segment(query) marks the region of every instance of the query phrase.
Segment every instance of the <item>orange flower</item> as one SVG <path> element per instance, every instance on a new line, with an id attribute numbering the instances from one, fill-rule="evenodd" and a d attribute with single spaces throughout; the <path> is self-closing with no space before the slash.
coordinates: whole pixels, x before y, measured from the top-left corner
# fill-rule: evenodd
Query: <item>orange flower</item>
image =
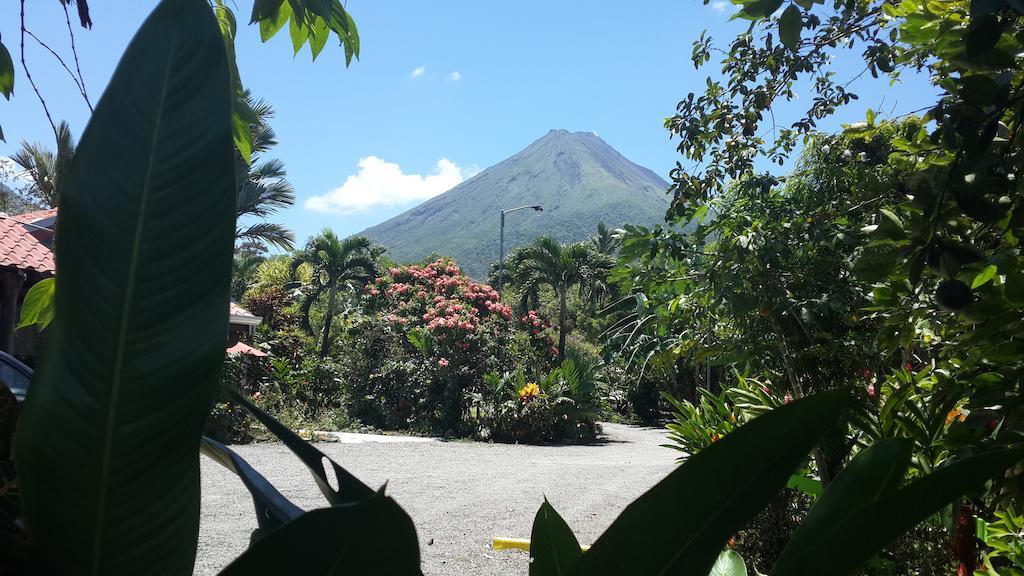
<path id="1" fill-rule="evenodd" d="M 945 426 L 949 426 L 955 421 L 964 422 L 966 419 L 966 414 L 959 408 L 954 408 L 948 412 L 945 419 Z"/>

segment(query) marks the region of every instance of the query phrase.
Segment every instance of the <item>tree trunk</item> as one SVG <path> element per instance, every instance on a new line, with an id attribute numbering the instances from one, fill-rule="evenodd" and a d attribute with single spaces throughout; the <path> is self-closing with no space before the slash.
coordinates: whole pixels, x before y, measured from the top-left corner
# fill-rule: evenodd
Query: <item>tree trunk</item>
<path id="1" fill-rule="evenodd" d="M 328 290 L 328 300 L 327 309 L 325 313 L 320 352 L 319 356 L 323 358 L 328 355 L 330 344 L 330 335 L 336 299 L 336 285 L 333 279 L 329 281 Z"/>
<path id="2" fill-rule="evenodd" d="M 559 298 L 559 332 L 558 355 L 558 360 L 560 364 L 564 361 L 565 351 L 566 331 L 566 316 L 567 312 L 566 295 L 566 286 L 560 286 L 558 290 Z"/>
<path id="3" fill-rule="evenodd" d="M 774 312 L 769 312 L 769 317 L 778 337 L 785 371 L 790 384 L 793 399 L 798 399 L 804 396 L 803 390 L 790 362 L 790 351 L 784 334 Z M 832 479 L 831 475 L 832 469 L 819 440 L 811 454 L 819 471 L 819 479 L 824 487 L 828 486 Z"/>

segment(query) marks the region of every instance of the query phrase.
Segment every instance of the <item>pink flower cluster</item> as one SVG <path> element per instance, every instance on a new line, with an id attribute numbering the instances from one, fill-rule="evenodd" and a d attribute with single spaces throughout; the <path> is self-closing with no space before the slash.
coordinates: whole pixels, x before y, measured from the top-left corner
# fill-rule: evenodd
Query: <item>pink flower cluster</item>
<path id="1" fill-rule="evenodd" d="M 424 265 L 413 265 L 390 268 L 389 273 L 366 290 L 367 303 L 382 311 L 383 321 L 403 331 L 420 327 L 430 333 L 437 344 L 438 366 L 444 367 L 451 363 L 458 366 L 466 356 L 462 353 L 478 347 L 493 337 L 497 338 L 508 331 L 508 321 L 512 319 L 512 309 L 501 302 L 496 291 L 488 285 L 475 282 L 465 276 L 452 260 L 440 259 Z"/>
<path id="2" fill-rule="evenodd" d="M 422 316 L 422 320 L 427 323 L 426 328 L 432 331 L 448 328 L 461 330 L 467 332 L 475 332 L 479 323 L 479 314 L 476 308 L 468 307 L 456 300 L 450 300 L 438 295 L 434 300 L 434 305 Z"/>
<path id="3" fill-rule="evenodd" d="M 554 345 L 554 341 L 551 335 L 552 324 L 547 320 L 542 317 L 534 310 L 529 310 L 527 314 L 519 319 L 519 324 L 529 333 L 532 346 L 539 352 L 549 354 L 553 357 L 558 356 L 558 349 Z"/>

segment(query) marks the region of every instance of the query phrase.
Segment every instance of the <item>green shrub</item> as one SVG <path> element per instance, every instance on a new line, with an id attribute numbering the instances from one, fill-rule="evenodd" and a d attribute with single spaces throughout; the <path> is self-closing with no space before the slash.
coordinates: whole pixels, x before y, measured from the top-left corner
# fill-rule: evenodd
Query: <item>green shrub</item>
<path id="1" fill-rule="evenodd" d="M 549 443 L 558 440 L 557 433 L 557 425 L 558 415 L 551 402 L 547 397 L 540 396 L 534 399 L 526 401 L 510 401 L 502 404 L 491 421 L 490 438 L 498 442 L 513 443 L 540 444 Z"/>

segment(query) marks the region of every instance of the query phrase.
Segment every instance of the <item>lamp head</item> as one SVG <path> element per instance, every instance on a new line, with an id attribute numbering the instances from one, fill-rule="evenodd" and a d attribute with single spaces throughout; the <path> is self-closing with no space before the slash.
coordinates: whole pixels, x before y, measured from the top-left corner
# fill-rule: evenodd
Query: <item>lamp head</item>
<path id="1" fill-rule="evenodd" d="M 543 211 L 543 207 L 540 205 L 535 205 L 530 207 L 536 211 L 541 212 Z"/>

